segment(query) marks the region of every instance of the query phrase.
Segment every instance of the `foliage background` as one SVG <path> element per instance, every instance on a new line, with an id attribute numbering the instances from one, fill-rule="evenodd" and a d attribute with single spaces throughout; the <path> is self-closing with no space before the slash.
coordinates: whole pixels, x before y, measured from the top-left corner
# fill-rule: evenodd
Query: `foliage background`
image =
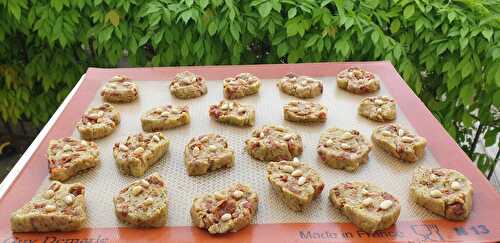
<path id="1" fill-rule="evenodd" d="M 336 0 L 140 0 L 0 0 L 0 118 L 12 125 L 24 119 L 41 126 L 47 120 L 89 66 L 115 67 L 124 56 L 132 66 L 150 66 L 316 62 L 320 61 L 371 60 L 390 60 L 408 83 L 447 130 L 484 172 L 491 168 L 495 159 L 475 151 L 479 138 L 483 137 L 487 146 L 498 145 L 500 93 L 500 0 L 366 0 L 358 1 Z"/>

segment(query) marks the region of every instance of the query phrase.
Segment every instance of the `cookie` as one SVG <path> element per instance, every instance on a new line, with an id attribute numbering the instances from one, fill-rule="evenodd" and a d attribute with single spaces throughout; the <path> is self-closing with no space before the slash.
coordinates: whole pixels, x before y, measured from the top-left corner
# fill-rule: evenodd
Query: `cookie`
<path id="1" fill-rule="evenodd" d="M 354 171 L 362 164 L 366 163 L 368 160 L 368 155 L 372 146 L 357 130 L 346 130 L 338 128 L 330 128 L 320 136 L 320 140 L 317 148 L 317 152 L 321 160 L 326 164 L 334 168 L 349 171 Z"/>
<path id="2" fill-rule="evenodd" d="M 210 106 L 209 111 L 209 116 L 221 123 L 237 126 L 253 126 L 255 121 L 255 108 L 249 105 L 245 105 L 235 101 L 227 101 L 223 100 L 216 104 Z"/>
<path id="3" fill-rule="evenodd" d="M 224 97 L 228 99 L 236 99 L 255 94 L 259 91 L 261 84 L 261 80 L 252 74 L 248 73 L 240 73 L 234 77 L 230 77 L 223 80 L 223 89 Z"/>
<path id="4" fill-rule="evenodd" d="M 67 184 L 63 184 L 57 181 L 53 181 L 47 189 L 37 194 L 27 203 L 19 209 L 12 213 L 10 218 L 11 228 L 13 232 L 43 232 L 66 231 L 76 231 L 82 228 L 87 220 L 85 200 L 85 188 L 82 183 Z"/>
<path id="5" fill-rule="evenodd" d="M 47 154 L 49 166 L 48 165 L 51 180 L 65 181 L 76 175 L 96 166 L 100 163 L 98 145 L 95 143 L 68 137 L 60 139 L 50 140 L 48 147 Z"/>
<path id="6" fill-rule="evenodd" d="M 311 168 L 307 164 L 299 162 L 296 158 L 292 161 L 270 162 L 267 166 L 267 177 L 273 189 L 277 192 L 288 207 L 294 211 L 301 211 L 309 205 L 312 201 L 320 195 L 324 187 L 324 184 L 318 173 Z"/>
<path id="7" fill-rule="evenodd" d="M 286 74 L 286 76 L 279 80 L 277 85 L 281 91 L 289 95 L 294 96 L 300 98 L 311 98 L 316 97 L 322 94 L 323 90 L 323 85 L 321 81 L 307 76 L 299 76 L 293 73 Z"/>
<path id="8" fill-rule="evenodd" d="M 393 156 L 399 159 L 409 162 L 415 162 L 423 157 L 425 151 L 425 147 L 427 143 L 426 139 L 422 137 L 416 135 L 399 125 L 400 124 L 388 124 L 379 126 L 375 128 L 372 134 L 372 139 L 376 145 L 389 152 Z"/>
<path id="9" fill-rule="evenodd" d="M 247 153 L 255 159 L 262 161 L 275 161 L 290 160 L 302 154 L 303 150 L 302 137 L 290 129 L 285 127 L 274 125 L 266 125 L 253 131 L 250 138 L 245 141 Z"/>
<path id="10" fill-rule="evenodd" d="M 153 133 L 141 133 L 127 137 L 126 140 L 119 143 L 115 143 L 113 147 L 113 154 L 120 172 L 125 175 L 131 175 L 137 177 L 143 176 L 146 170 L 156 163 L 168 151 L 169 141 L 166 136 L 159 132 Z"/>
<path id="11" fill-rule="evenodd" d="M 231 168 L 234 164 L 234 158 L 235 158 L 233 150 L 228 147 L 227 140 L 222 136 L 214 134 L 208 134 L 192 138 L 185 148 L 184 155 L 184 159 L 188 175 L 190 176 L 208 174 L 206 173 L 224 168 Z"/>
<path id="12" fill-rule="evenodd" d="M 249 187 L 241 184 L 235 184 L 228 188 L 214 193 L 215 194 L 208 194 L 195 198 L 190 212 L 193 224 L 196 227 L 208 230 L 209 234 L 221 234 L 229 232 L 236 232 L 244 228 L 249 225 L 256 214 L 258 207 L 258 197 L 256 193 L 252 191 Z"/>
<path id="13" fill-rule="evenodd" d="M 130 81 L 130 78 L 122 75 L 117 75 L 107 82 L 101 91 L 101 95 L 104 100 L 108 102 L 115 103 L 128 103 L 134 101 L 138 98 L 138 89 L 135 83 Z"/>
<path id="14" fill-rule="evenodd" d="M 385 96 L 376 96 L 374 97 L 369 97 L 362 99 L 358 108 L 358 114 L 372 120 L 382 122 L 393 121 L 396 117 L 396 105 L 395 100 L 389 97 Z"/>
<path id="15" fill-rule="evenodd" d="M 395 197 L 378 187 L 365 182 L 348 182 L 337 185 L 330 190 L 330 200 L 335 208 L 339 210 L 344 215 L 354 224 L 359 228 L 365 232 L 372 233 L 378 230 L 383 230 L 388 228 L 396 222 L 400 214 L 400 203 Z"/>
<path id="16" fill-rule="evenodd" d="M 356 94 L 362 94 L 374 92 L 380 89 L 380 81 L 370 72 L 357 67 L 352 67 L 342 71 L 338 74 L 336 78 L 338 87 L 340 88 Z"/>
<path id="17" fill-rule="evenodd" d="M 293 122 L 311 123 L 314 122 L 325 122 L 327 118 L 327 108 L 323 105 L 315 102 L 295 100 L 289 102 L 284 106 L 283 111 L 285 120 Z"/>
<path id="18" fill-rule="evenodd" d="M 462 174 L 455 170 L 443 168 L 425 168 L 421 167 L 416 169 L 410 185 L 410 197 L 418 204 L 432 212 L 451 220 L 464 220 L 468 218 L 472 209 L 472 202 L 473 188 L 471 182 Z"/>
<path id="19" fill-rule="evenodd" d="M 167 196 L 166 185 L 162 177 L 157 173 L 153 173 L 153 174 L 143 179 L 135 181 L 121 190 L 118 195 L 113 198 L 117 218 L 124 223 L 137 227 L 160 227 L 166 224 L 168 211 L 167 202 Z"/>
<path id="20" fill-rule="evenodd" d="M 190 123 L 189 107 L 185 106 L 178 106 L 166 105 L 154 108 L 147 111 L 141 116 L 141 121 L 142 129 L 147 132 L 153 132 L 165 130 L 185 125 Z"/>
<path id="21" fill-rule="evenodd" d="M 94 140 L 105 137 L 111 134 L 116 129 L 120 122 L 120 115 L 118 111 L 111 105 L 106 103 L 100 105 L 89 108 L 83 115 L 81 119 L 76 126 L 79 132 L 81 137 L 86 140 Z"/>
<path id="22" fill-rule="evenodd" d="M 204 78 L 188 71 L 183 72 L 179 73 L 175 76 L 174 80 L 172 80 L 170 84 L 170 88 L 171 94 L 178 98 L 182 99 L 186 99 L 199 97 L 207 93 L 207 87 Z"/>

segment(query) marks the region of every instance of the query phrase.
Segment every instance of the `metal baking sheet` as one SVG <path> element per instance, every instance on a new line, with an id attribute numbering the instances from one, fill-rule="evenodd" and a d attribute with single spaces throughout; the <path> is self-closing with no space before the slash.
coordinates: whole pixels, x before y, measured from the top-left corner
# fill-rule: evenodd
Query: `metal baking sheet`
<path id="1" fill-rule="evenodd" d="M 367 64 L 367 68 L 375 73 L 381 80 L 381 91 L 367 95 L 354 95 L 336 87 L 335 72 L 310 73 L 310 70 L 299 68 L 283 68 L 290 66 L 282 65 L 269 75 L 267 70 L 259 72 L 259 67 L 251 71 L 262 79 L 262 86 L 258 94 L 240 99 L 239 102 L 254 105 L 256 109 L 256 121 L 253 127 L 242 128 L 220 124 L 209 118 L 208 113 L 209 106 L 223 99 L 221 79 L 248 70 L 239 70 L 235 67 L 226 67 L 225 72 L 216 72 L 217 67 L 197 68 L 186 67 L 168 70 L 168 74 L 147 69 L 109 69 L 87 78 L 86 82 L 94 78 L 92 87 L 76 94 L 86 98 L 81 100 L 78 109 L 83 110 L 87 107 L 103 103 L 98 91 L 106 79 L 116 74 L 128 74 L 139 86 L 139 99 L 134 103 L 114 105 L 121 114 L 121 123 L 115 132 L 107 137 L 96 141 L 99 146 L 101 157 L 101 164 L 88 172 L 75 177 L 67 182 L 81 182 L 87 186 L 88 229 L 120 229 L 120 231 L 136 230 L 120 223 L 114 215 L 113 197 L 122 187 L 137 179 L 119 173 L 112 155 L 112 145 L 129 135 L 141 132 L 140 117 L 143 112 L 156 106 L 168 104 L 189 106 L 192 121 L 189 125 L 162 132 L 171 140 L 168 153 L 155 165 L 147 171 L 146 175 L 157 171 L 166 179 L 169 202 L 169 213 L 166 227 L 161 229 L 182 229 L 207 234 L 190 227 L 191 223 L 189 212 L 193 198 L 197 195 L 222 189 L 235 182 L 246 183 L 257 192 L 260 200 L 257 215 L 251 228 L 267 225 L 309 225 L 349 225 L 348 220 L 332 207 L 328 199 L 328 191 L 336 184 L 353 180 L 368 181 L 379 186 L 399 198 L 401 205 L 401 213 L 398 224 L 390 230 L 396 240 L 407 236 L 397 234 L 400 222 L 448 222 L 417 205 L 409 199 L 408 189 L 413 170 L 419 166 L 436 167 L 440 165 L 433 149 L 426 149 L 423 159 L 415 163 L 407 163 L 394 158 L 380 148 L 373 146 L 368 163 L 361 166 L 356 172 L 349 172 L 333 169 L 320 162 L 316 152 L 320 134 L 331 127 L 359 130 L 368 140 L 374 127 L 381 124 L 357 115 L 357 106 L 362 98 L 373 95 L 386 95 L 395 97 L 397 102 L 405 106 L 405 100 L 390 90 L 388 78 L 374 66 Z M 253 129 L 268 124 L 277 124 L 292 128 L 302 136 L 305 152 L 298 158 L 318 171 L 325 183 L 325 190 L 304 212 L 294 212 L 288 209 L 275 192 L 271 188 L 266 178 L 265 162 L 256 161 L 245 152 L 244 142 L 250 135 Z M 309 100 L 324 104 L 328 109 L 328 120 L 321 124 L 299 124 L 283 120 L 283 105 L 296 98 L 282 93 L 276 86 L 277 79 L 290 71 L 311 76 L 323 80 L 324 90 L 323 95 Z M 192 177 L 187 175 L 183 159 L 184 147 L 192 137 L 207 133 L 217 133 L 227 138 L 230 146 L 235 152 L 235 167 L 228 169 L 224 169 L 201 176 Z M 180 70 L 189 70 L 207 77 L 208 93 L 202 97 L 186 100 L 177 99 L 170 94 L 168 86 L 173 75 Z M 399 105 L 396 122 L 420 134 L 408 117 L 410 111 Z M 68 135 L 80 137 L 74 128 L 79 112 L 72 112 L 71 121 L 65 120 L 64 125 Z M 297 240 L 314 239 L 314 232 L 305 230 L 297 233 Z M 36 186 L 34 190 L 46 188 L 49 182 L 46 171 Z M 431 148 L 433 137 L 426 136 Z M 476 206 L 471 218 L 475 217 L 478 200 L 475 200 Z M 47 148 L 40 145 L 41 153 Z M 36 163 L 46 163 L 43 158 Z M 410 226 L 410 230 L 418 236 L 414 229 Z M 343 236 L 344 231 L 337 234 Z"/>

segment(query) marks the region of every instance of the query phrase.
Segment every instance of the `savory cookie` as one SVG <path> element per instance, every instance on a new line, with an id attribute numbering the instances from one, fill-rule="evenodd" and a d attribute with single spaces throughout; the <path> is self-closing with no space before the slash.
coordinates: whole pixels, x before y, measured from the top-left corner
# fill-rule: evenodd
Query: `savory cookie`
<path id="1" fill-rule="evenodd" d="M 290 160 L 302 154 L 303 150 L 302 137 L 290 129 L 285 127 L 274 125 L 266 125 L 262 127 L 254 130 L 251 137 L 245 141 L 246 146 L 246 150 L 250 156 L 251 156 L 255 159 L 262 161 L 275 161 Z"/>
<path id="2" fill-rule="evenodd" d="M 204 229 L 207 229 L 210 234 L 221 234 L 229 232 L 236 232 L 249 225 L 256 214 L 258 207 L 258 195 L 247 186 L 239 184 L 235 184 L 228 188 L 214 193 L 215 194 L 206 194 L 193 200 L 193 204 L 190 212 L 192 220 L 194 226 Z"/>
<path id="3" fill-rule="evenodd" d="M 412 133 L 398 124 L 385 124 L 375 128 L 372 134 L 372 141 L 383 149 L 391 153 L 394 157 L 410 162 L 414 162 L 422 158 L 425 151 L 425 147 L 427 142 L 425 138 L 416 135 Z"/>
<path id="4" fill-rule="evenodd" d="M 100 105 L 89 108 L 83 115 L 81 119 L 76 126 L 79 132 L 81 137 L 86 140 L 93 140 L 101 138 L 110 135 L 116 128 L 120 122 L 120 115 L 118 111 L 111 105 L 106 103 Z"/>
<path id="5" fill-rule="evenodd" d="M 54 180 L 46 190 L 35 195 L 32 200 L 19 209 L 12 213 L 10 220 L 11 224 L 11 228 L 13 232 L 42 232 L 65 231 L 75 231 L 81 229 L 87 220 L 85 200 L 85 188 L 81 183 L 67 184 L 63 184 Z"/>
<path id="6" fill-rule="evenodd" d="M 166 136 L 159 132 L 153 133 L 141 133 L 127 137 L 125 141 L 119 143 L 115 143 L 113 147 L 113 154 L 120 172 L 126 175 L 131 175 L 137 177 L 143 176 L 146 170 L 154 164 L 168 151 L 169 141 Z"/>
<path id="7" fill-rule="evenodd" d="M 332 167 L 338 169 L 343 169 L 347 171 L 354 171 L 362 164 L 367 162 L 369 153 L 372 145 L 356 130 L 345 130 L 337 128 L 331 128 L 321 135 L 317 151 L 320 158 L 323 162 Z"/>
<path id="8" fill-rule="evenodd" d="M 299 76 L 293 73 L 286 74 L 286 76 L 279 80 L 277 85 L 281 91 L 287 94 L 300 98 L 311 98 L 316 97 L 322 94 L 323 90 L 323 85 L 321 81 L 307 76 Z"/>
<path id="9" fill-rule="evenodd" d="M 235 99 L 240 98 L 258 93 L 259 89 L 261 85 L 261 80 L 257 77 L 252 74 L 248 73 L 240 73 L 234 77 L 230 77 L 223 80 L 223 89 L 224 97 L 228 99 Z"/>
<path id="10" fill-rule="evenodd" d="M 364 231 L 370 233 L 388 228 L 396 222 L 400 214 L 400 203 L 395 197 L 378 187 L 365 182 L 348 182 L 337 185 L 330 190 L 330 200 L 335 208 L 340 210 L 342 214 L 349 218 L 351 222 Z"/>
<path id="11" fill-rule="evenodd" d="M 99 156 L 99 152 L 97 144 L 93 142 L 89 142 L 69 137 L 60 139 L 50 140 L 48 147 L 47 154 L 49 166 L 50 178 L 51 180 L 65 181 L 78 174 L 96 166 L 100 161 Z"/>
<path id="12" fill-rule="evenodd" d="M 189 110 L 187 106 L 178 106 L 167 105 L 154 108 L 147 111 L 141 116 L 141 124 L 144 131 L 149 132 L 154 132 L 173 128 L 188 124 L 190 123 L 190 119 Z"/>
<path id="13" fill-rule="evenodd" d="M 295 100 L 289 102 L 283 107 L 284 117 L 285 120 L 293 122 L 325 122 L 327 118 L 327 108 L 323 105 L 318 103 L 307 101 Z"/>
<path id="14" fill-rule="evenodd" d="M 137 85 L 129 80 L 131 79 L 122 75 L 116 75 L 112 79 L 108 81 L 101 91 L 101 95 L 105 101 L 116 103 L 126 103 L 134 101 L 138 98 L 138 92 Z"/>
<path id="15" fill-rule="evenodd" d="M 188 71 L 183 72 L 179 73 L 175 76 L 174 80 L 172 80 L 170 84 L 170 88 L 171 94 L 178 98 L 182 99 L 186 99 L 199 97 L 207 93 L 207 87 L 204 78 L 193 73 Z"/>
<path id="16" fill-rule="evenodd" d="M 255 121 L 255 108 L 249 105 L 245 105 L 235 101 L 227 101 L 223 100 L 216 104 L 210 106 L 209 111 L 209 116 L 214 118 L 216 121 L 227 124 L 231 125 L 240 126 L 253 126 Z"/>
<path id="17" fill-rule="evenodd" d="M 168 210 L 167 203 L 167 198 L 166 185 L 162 177 L 157 173 L 153 173 L 153 174 L 143 179 L 135 181 L 121 190 L 118 195 L 113 198 L 113 200 L 115 207 L 115 213 L 119 220 L 133 226 L 140 227 L 161 227 L 166 223 Z"/>
<path id="18" fill-rule="evenodd" d="M 336 78 L 338 87 L 353 93 L 357 94 L 361 94 L 374 92 L 380 89 L 380 81 L 370 72 L 357 67 L 352 67 L 342 71 L 338 74 Z"/>
<path id="19" fill-rule="evenodd" d="M 185 148 L 184 155 L 184 159 L 188 175 L 201 175 L 209 173 L 207 172 L 218 170 L 222 168 L 231 168 L 234 164 L 234 151 L 228 147 L 227 140 L 222 136 L 214 134 L 208 134 L 192 138 Z"/>
<path id="20" fill-rule="evenodd" d="M 321 193 L 324 187 L 324 184 L 318 173 L 308 166 L 307 164 L 299 162 L 295 157 L 293 161 L 270 162 L 267 166 L 267 177 L 273 188 L 281 197 L 287 206 L 294 211 L 301 211 L 311 203 L 313 199 L 317 198 Z"/>
<path id="21" fill-rule="evenodd" d="M 378 96 L 374 97 L 369 97 L 362 99 L 358 108 L 358 114 L 365 117 L 375 121 L 384 122 L 391 121 L 396 118 L 396 105 L 395 100 L 389 97 L 385 96 Z"/>
<path id="22" fill-rule="evenodd" d="M 443 168 L 423 168 L 421 167 L 416 169 L 410 187 L 410 197 L 418 204 L 431 211 L 432 212 L 451 220 L 465 220 L 469 215 L 472 210 L 472 198 L 473 190 L 471 182 L 462 174 L 455 170 Z"/>

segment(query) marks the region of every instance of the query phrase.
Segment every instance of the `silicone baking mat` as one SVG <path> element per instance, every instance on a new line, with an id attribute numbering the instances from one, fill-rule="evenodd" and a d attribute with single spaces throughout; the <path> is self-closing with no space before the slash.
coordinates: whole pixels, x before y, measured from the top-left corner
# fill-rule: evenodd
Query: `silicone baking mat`
<path id="1" fill-rule="evenodd" d="M 80 137 L 73 127 L 80 115 L 88 106 L 103 103 L 98 90 L 106 80 L 117 74 L 129 75 L 139 86 L 139 100 L 129 104 L 115 104 L 122 117 L 122 122 L 113 134 L 97 141 L 101 155 L 101 164 L 88 172 L 73 178 L 69 182 L 83 182 L 86 186 L 88 220 L 87 229 L 77 233 L 57 233 L 54 237 L 76 236 L 80 239 L 94 239 L 98 235 L 103 240 L 147 240 L 139 237 L 141 230 L 129 228 L 118 222 L 114 214 L 113 196 L 123 187 L 136 179 L 119 173 L 111 153 L 113 144 L 132 134 L 141 132 L 140 117 L 143 112 L 153 107 L 168 104 L 190 106 L 191 124 L 163 132 L 171 141 L 168 154 L 146 173 L 158 172 L 166 179 L 169 201 L 169 213 L 166 227 L 146 231 L 154 233 L 154 239 L 170 239 L 176 241 L 190 241 L 199 239 L 236 239 L 252 241 L 272 239 L 276 236 L 263 233 L 277 226 L 290 239 L 279 238 L 286 241 L 357 240 L 488 240 L 498 236 L 498 221 L 474 223 L 485 207 L 478 197 L 491 198 L 498 203 L 498 196 L 473 166 L 461 167 L 465 163 L 470 163 L 459 149 L 461 158 L 450 163 L 442 153 L 448 148 L 458 149 L 449 136 L 444 138 L 448 144 L 438 141 L 435 132 L 429 131 L 430 125 L 442 129 L 399 77 L 390 64 L 381 62 L 365 63 L 273 65 L 217 67 L 148 68 L 132 69 L 89 69 L 86 79 L 64 112 L 68 117 L 54 126 L 65 131 L 46 135 L 51 138 L 70 135 Z M 374 145 L 368 162 L 355 172 L 347 172 L 330 168 L 319 161 L 316 150 L 320 134 L 330 127 L 359 130 L 368 140 L 373 128 L 380 124 L 357 115 L 357 106 L 362 98 L 376 94 L 393 96 L 398 104 L 398 115 L 396 121 L 428 139 L 429 145 L 423 159 L 415 163 L 401 162 Z M 325 191 L 303 212 L 294 212 L 288 209 L 267 182 L 265 169 L 266 163 L 254 160 L 244 151 L 244 141 L 249 137 L 252 130 L 266 124 L 277 124 L 289 127 L 301 134 L 304 145 L 304 153 L 298 158 L 318 171 L 325 183 Z M 474 210 L 470 219 L 464 222 L 450 222 L 432 214 L 408 199 L 408 186 L 414 169 L 419 166 L 436 167 L 440 165 L 458 169 L 471 178 L 476 189 L 474 197 Z M 258 212 L 252 226 L 238 233 L 214 238 L 203 231 L 191 227 L 189 211 L 194 196 L 226 187 L 235 182 L 246 183 L 257 192 L 260 200 Z M 357 230 L 348 220 L 332 207 L 328 199 L 328 192 L 335 184 L 353 180 L 370 181 L 398 197 L 401 203 L 401 214 L 395 227 L 369 235 Z M 222 79 L 244 71 L 250 71 L 263 79 L 260 94 L 240 99 L 241 103 L 250 104 L 256 106 L 256 122 L 253 128 L 242 128 L 219 124 L 208 117 L 208 107 L 223 99 Z M 328 118 L 325 124 L 300 124 L 288 122 L 283 119 L 282 105 L 295 98 L 280 92 L 276 85 L 276 80 L 290 71 L 311 76 L 323 80 L 324 91 L 321 96 L 309 100 L 320 102 L 328 107 Z M 183 159 L 184 147 L 192 137 L 208 133 L 215 133 L 226 137 L 236 156 L 235 167 L 195 177 L 187 176 Z M 361 66 L 375 73 L 381 80 L 381 90 L 374 94 L 366 95 L 354 95 L 336 87 L 335 75 L 341 70 L 352 65 Z M 186 100 L 177 99 L 170 94 L 168 86 L 175 73 L 188 69 L 207 78 L 208 94 L 198 98 Z M 29 194 L 8 209 L 13 210 L 29 199 L 37 189 L 45 189 L 48 183 L 44 153 L 47 147 L 42 143 L 31 159 L 44 166 L 36 171 L 23 170 L 19 179 L 38 173 L 38 183 L 31 185 Z M 15 237 L 47 237 L 40 234 L 16 234 Z M 8 222 L 2 222 L 6 237 L 12 237 L 8 229 Z M 424 109 L 425 116 L 414 116 L 420 112 L 417 108 Z M 10 199 L 11 189 L 3 201 Z M 5 212 L 2 202 L 0 214 Z M 8 217 L 2 217 L 2 221 L 7 221 Z"/>

